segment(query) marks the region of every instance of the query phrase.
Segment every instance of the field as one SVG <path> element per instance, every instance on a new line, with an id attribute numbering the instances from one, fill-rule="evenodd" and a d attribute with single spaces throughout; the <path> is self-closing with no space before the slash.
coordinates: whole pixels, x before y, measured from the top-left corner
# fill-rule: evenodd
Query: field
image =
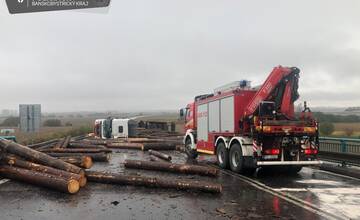
<path id="1" fill-rule="evenodd" d="M 335 130 L 332 135 L 332 136 L 341 137 L 347 137 L 356 138 L 360 138 L 360 123 L 334 123 Z M 347 133 L 346 135 L 347 131 L 349 134 L 351 133 L 350 137 Z"/>

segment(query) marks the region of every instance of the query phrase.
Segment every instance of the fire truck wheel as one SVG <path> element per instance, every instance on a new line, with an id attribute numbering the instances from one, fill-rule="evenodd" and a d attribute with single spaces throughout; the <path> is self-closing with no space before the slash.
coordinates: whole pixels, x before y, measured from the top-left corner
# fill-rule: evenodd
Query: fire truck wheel
<path id="1" fill-rule="evenodd" d="M 198 155 L 197 151 L 191 148 L 191 146 L 192 144 L 190 139 L 187 139 L 185 143 L 185 153 L 187 154 L 188 158 L 195 159 L 196 159 Z"/>
<path id="2" fill-rule="evenodd" d="M 218 166 L 224 169 L 227 169 L 229 166 L 229 152 L 226 148 L 224 143 L 221 142 L 217 144 L 216 151 L 217 162 Z"/>
<path id="3" fill-rule="evenodd" d="M 241 148 L 239 144 L 235 144 L 231 146 L 230 151 L 230 166 L 231 170 L 237 173 L 243 173 L 245 172 L 244 163 L 244 157 L 243 157 Z"/>

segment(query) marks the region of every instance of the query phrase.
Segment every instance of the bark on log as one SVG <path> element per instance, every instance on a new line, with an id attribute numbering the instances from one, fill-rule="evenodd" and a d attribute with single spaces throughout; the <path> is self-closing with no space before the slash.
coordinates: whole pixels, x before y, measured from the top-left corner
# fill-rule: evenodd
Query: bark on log
<path id="1" fill-rule="evenodd" d="M 81 141 L 83 142 L 94 145 L 107 145 L 108 142 L 105 140 L 93 140 L 85 139 Z"/>
<path id="2" fill-rule="evenodd" d="M 54 148 L 50 149 L 45 149 L 40 152 L 49 153 L 99 153 L 106 152 L 106 153 L 113 152 L 109 149 L 97 149 L 89 148 L 91 149 L 81 148 Z"/>
<path id="3" fill-rule="evenodd" d="M 27 146 L 30 148 L 34 149 L 38 149 L 42 147 L 48 146 L 52 146 L 58 142 L 60 140 L 56 139 L 55 140 L 51 140 L 35 144 L 29 145 Z"/>
<path id="4" fill-rule="evenodd" d="M 80 187 L 84 187 L 85 186 L 87 181 L 85 176 L 82 176 L 78 174 L 72 173 L 54 168 L 42 165 L 27 161 L 21 159 L 14 156 L 6 156 L 2 159 L 7 165 L 11 165 L 22 168 L 32 170 L 39 172 L 41 172 L 53 175 L 58 176 L 65 179 L 74 179 L 78 181 L 80 185 Z"/>
<path id="5" fill-rule="evenodd" d="M 129 138 L 128 141 L 128 143 L 150 143 L 165 142 L 165 140 L 163 139 L 156 139 L 140 138 Z"/>
<path id="6" fill-rule="evenodd" d="M 86 169 L 90 169 L 93 165 L 93 161 L 91 157 L 87 156 L 79 156 L 77 157 L 59 157 L 59 159 L 63 160 L 63 161 Z"/>
<path id="7" fill-rule="evenodd" d="M 142 149 L 144 151 L 152 149 L 153 150 L 176 150 L 176 144 L 172 143 L 144 143 Z"/>
<path id="8" fill-rule="evenodd" d="M 133 149 L 142 150 L 143 146 L 143 144 L 137 143 L 110 143 L 106 146 L 109 148 L 124 149 Z"/>
<path id="9" fill-rule="evenodd" d="M 110 160 L 111 156 L 111 154 L 103 153 L 49 153 L 47 154 L 53 157 L 73 157 L 86 156 L 91 157 L 94 162 L 96 161 L 99 162 L 108 162 Z"/>
<path id="10" fill-rule="evenodd" d="M 171 161 L 172 159 L 173 158 L 169 155 L 165 154 L 164 153 L 153 150 L 149 150 L 149 152 L 148 150 L 149 154 L 157 157 L 167 161 Z"/>
<path id="11" fill-rule="evenodd" d="M 171 161 L 164 160 L 153 155 L 150 155 L 150 161 L 159 162 L 165 162 L 169 163 Z"/>
<path id="12" fill-rule="evenodd" d="M 80 142 L 70 142 L 68 146 L 68 148 L 86 148 L 101 149 L 108 149 L 103 145 L 94 145 L 86 143 Z"/>
<path id="13" fill-rule="evenodd" d="M 61 148 L 64 143 L 65 139 L 66 138 L 62 138 L 62 140 L 61 138 L 55 146 L 55 148 Z"/>
<path id="14" fill-rule="evenodd" d="M 103 183 L 141 186 L 163 188 L 172 188 L 180 190 L 197 190 L 205 192 L 218 193 L 222 193 L 222 187 L 220 184 L 212 183 L 201 181 L 177 180 L 169 180 L 161 178 L 150 177 L 134 176 L 128 176 L 116 174 L 101 172 L 91 171 L 87 171 L 86 175 L 89 181 Z"/>
<path id="15" fill-rule="evenodd" d="M 56 158 L 50 156 L 46 154 L 21 145 L 7 140 L 0 140 L 0 148 L 3 152 L 7 152 L 14 155 L 22 157 L 31 161 L 37 163 L 48 166 L 63 170 L 74 173 L 82 175 L 84 175 L 84 170 L 76 166 L 65 162 Z"/>
<path id="16" fill-rule="evenodd" d="M 190 174 L 194 174 L 210 176 L 218 176 L 219 172 L 219 170 L 218 169 L 201 166 L 195 165 L 182 164 L 178 164 L 159 162 L 144 161 L 138 160 L 125 160 L 124 165 L 127 168 L 132 168 L 150 170 L 165 171 L 170 172 L 181 173 Z"/>
<path id="17" fill-rule="evenodd" d="M 78 181 L 74 179 L 65 179 L 60 177 L 45 173 L 25 169 L 12 166 L 4 165 L 0 165 L 0 175 L 6 178 L 15 180 L 29 183 L 35 185 L 41 186 L 67 193 L 74 194 L 78 192 L 80 187 Z"/>
<path id="18" fill-rule="evenodd" d="M 67 148 L 71 140 L 71 136 L 67 136 L 64 140 L 64 141 L 61 146 L 61 148 Z"/>

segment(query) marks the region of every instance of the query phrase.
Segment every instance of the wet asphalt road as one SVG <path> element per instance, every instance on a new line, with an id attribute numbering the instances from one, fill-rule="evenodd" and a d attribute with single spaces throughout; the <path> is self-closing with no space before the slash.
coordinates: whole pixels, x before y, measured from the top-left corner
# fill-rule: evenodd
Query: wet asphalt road
<path id="1" fill-rule="evenodd" d="M 322 217 L 284 200 L 256 188 L 231 175 L 223 173 L 217 178 L 188 175 L 179 175 L 168 173 L 130 169 L 125 170 L 121 164 L 126 159 L 149 159 L 146 152 L 127 150 L 115 150 L 110 163 L 97 163 L 91 170 L 104 170 L 117 173 L 136 174 L 150 176 L 154 175 L 166 178 L 207 180 L 223 184 L 224 190 L 222 194 L 216 195 L 207 193 L 180 191 L 169 189 L 157 189 L 151 188 L 90 183 L 76 195 L 69 195 L 12 181 L 0 185 L 0 200 L 1 220 L 12 219 L 32 219 L 36 220 L 47 219 L 167 219 L 321 219 Z M 333 175 L 318 173 L 323 171 L 306 169 L 299 175 L 292 177 L 258 175 L 257 179 L 278 190 L 284 190 L 288 188 L 301 189 L 301 191 L 291 191 L 296 195 L 309 201 L 323 206 L 326 193 L 314 190 L 319 188 L 315 180 L 327 178 L 340 184 L 344 189 L 349 185 L 354 186 L 359 183 L 354 180 L 346 180 L 342 177 L 335 181 Z M 173 156 L 175 162 L 186 163 L 186 156 L 178 152 L 166 152 Z M 329 185 L 323 181 L 321 189 L 329 189 Z M 209 160 L 209 157 L 200 157 L 199 160 Z M 352 200 L 355 205 L 359 198 Z M 344 198 L 348 195 L 344 191 Z M 338 184 L 332 187 L 340 187 Z"/>

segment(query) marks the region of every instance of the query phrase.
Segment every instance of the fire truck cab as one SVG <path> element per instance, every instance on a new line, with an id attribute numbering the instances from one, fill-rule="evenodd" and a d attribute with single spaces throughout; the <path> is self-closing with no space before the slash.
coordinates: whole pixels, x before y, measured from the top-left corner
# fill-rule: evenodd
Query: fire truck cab
<path id="1" fill-rule="evenodd" d="M 319 145 L 318 136 L 318 124 L 312 116 L 310 109 L 305 105 L 304 111 L 299 116 L 295 116 L 294 103 L 298 98 L 298 82 L 300 69 L 293 67 L 285 67 L 279 66 L 274 68 L 263 85 L 252 88 L 248 80 L 237 81 L 215 89 L 214 93 L 196 96 L 193 103 L 188 104 L 186 108 L 180 110 L 180 115 L 185 121 L 185 131 L 184 142 L 187 155 L 192 158 L 196 158 L 199 153 L 203 153 L 216 155 L 218 165 L 222 168 L 228 168 L 239 173 L 252 173 L 257 167 L 274 166 L 282 166 L 293 172 L 299 172 L 304 165 L 316 165 L 321 163 L 316 157 Z"/>

